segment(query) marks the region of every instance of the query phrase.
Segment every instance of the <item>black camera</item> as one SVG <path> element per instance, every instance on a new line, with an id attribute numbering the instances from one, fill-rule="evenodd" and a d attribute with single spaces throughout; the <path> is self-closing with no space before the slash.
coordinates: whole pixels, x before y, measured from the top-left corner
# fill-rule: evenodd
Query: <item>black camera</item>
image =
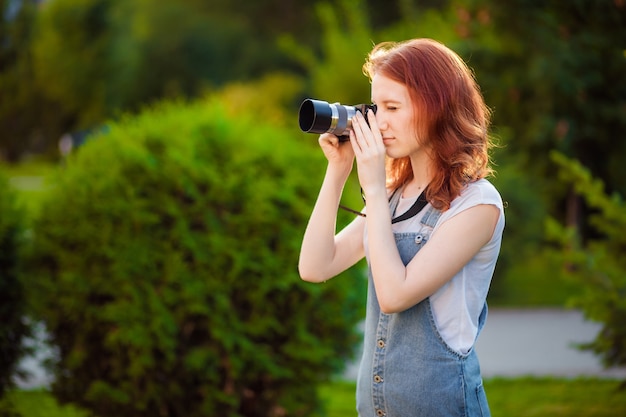
<path id="1" fill-rule="evenodd" d="M 361 104 L 350 106 L 337 103 L 331 104 L 324 101 L 312 99 L 305 99 L 302 103 L 299 110 L 299 126 L 302 131 L 312 133 L 331 133 L 337 135 L 340 141 L 345 141 L 349 140 L 349 131 L 352 125 L 352 119 L 359 110 L 364 116 L 369 108 L 376 114 L 376 105 Z"/>

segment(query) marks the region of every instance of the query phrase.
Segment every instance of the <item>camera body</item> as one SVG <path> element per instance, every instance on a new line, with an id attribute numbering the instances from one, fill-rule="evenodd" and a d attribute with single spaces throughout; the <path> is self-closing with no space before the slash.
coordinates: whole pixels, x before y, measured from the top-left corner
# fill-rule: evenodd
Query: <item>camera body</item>
<path id="1" fill-rule="evenodd" d="M 310 133 L 331 133 L 337 135 L 340 141 L 345 141 L 349 140 L 349 132 L 352 126 L 352 119 L 356 114 L 357 111 L 365 115 L 370 108 L 376 114 L 376 106 L 364 104 L 352 105 L 353 106 L 336 103 L 331 104 L 325 101 L 312 99 L 305 99 L 301 104 L 299 111 L 299 126 L 302 131 Z"/>

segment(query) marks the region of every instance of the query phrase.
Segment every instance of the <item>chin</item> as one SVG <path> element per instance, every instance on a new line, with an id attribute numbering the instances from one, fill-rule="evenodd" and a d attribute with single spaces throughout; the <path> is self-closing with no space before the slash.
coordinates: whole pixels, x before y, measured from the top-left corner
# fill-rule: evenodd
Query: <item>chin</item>
<path id="1" fill-rule="evenodd" d="M 403 153 L 399 152 L 391 147 L 386 147 L 386 155 L 391 158 L 396 159 L 401 158 L 407 156 Z"/>

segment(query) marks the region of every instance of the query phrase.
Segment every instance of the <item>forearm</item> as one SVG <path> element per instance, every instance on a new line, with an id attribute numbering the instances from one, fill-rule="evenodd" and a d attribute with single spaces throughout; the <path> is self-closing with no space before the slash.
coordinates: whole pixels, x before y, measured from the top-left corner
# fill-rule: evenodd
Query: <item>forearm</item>
<path id="1" fill-rule="evenodd" d="M 337 212 L 344 186 L 349 174 L 329 164 L 317 200 L 305 231 L 302 243 L 299 262 L 299 271 L 302 278 L 307 281 L 320 282 L 331 278 L 333 273 L 328 267 L 332 264 L 336 253 L 335 240 Z"/>
<path id="2" fill-rule="evenodd" d="M 406 269 L 399 255 L 391 225 L 391 218 L 386 191 L 378 190 L 376 194 L 366 196 L 367 202 L 367 219 L 369 256 L 370 266 L 378 299 L 382 310 L 393 310 L 403 296 L 406 277 Z"/>

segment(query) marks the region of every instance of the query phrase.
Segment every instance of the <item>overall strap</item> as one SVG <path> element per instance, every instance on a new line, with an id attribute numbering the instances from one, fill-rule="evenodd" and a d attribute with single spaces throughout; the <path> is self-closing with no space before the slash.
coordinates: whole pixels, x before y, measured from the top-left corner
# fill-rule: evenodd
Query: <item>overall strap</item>
<path id="1" fill-rule="evenodd" d="M 441 210 L 435 209 L 434 207 L 430 207 L 430 209 L 426 211 L 420 222 L 425 225 L 434 228 L 442 213 Z"/>

